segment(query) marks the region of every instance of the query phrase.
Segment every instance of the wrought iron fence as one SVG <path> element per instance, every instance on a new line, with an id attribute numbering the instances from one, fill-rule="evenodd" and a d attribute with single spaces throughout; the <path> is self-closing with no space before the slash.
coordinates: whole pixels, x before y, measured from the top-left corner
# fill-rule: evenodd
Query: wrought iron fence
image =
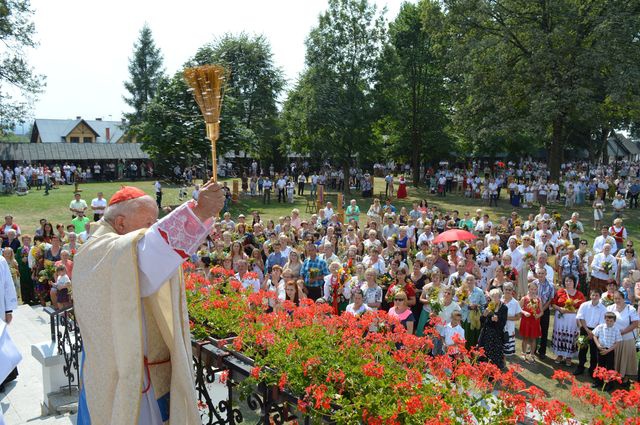
<path id="1" fill-rule="evenodd" d="M 311 417 L 299 411 L 298 407 L 298 398 L 286 391 L 281 391 L 276 387 L 271 387 L 261 383 L 251 388 L 249 394 L 241 394 L 237 387 L 241 382 L 250 376 L 253 365 L 250 360 L 228 350 L 222 349 L 213 344 L 204 342 L 193 342 L 193 346 L 196 388 L 198 394 L 202 420 L 203 425 L 232 425 L 244 423 L 263 425 L 279 425 L 295 423 L 309 425 L 313 422 Z M 217 376 L 226 375 L 224 382 L 226 393 L 224 397 L 216 403 L 211 395 L 213 385 Z M 321 423 L 332 423 L 328 420 L 324 419 Z"/>
<path id="2" fill-rule="evenodd" d="M 68 380 L 67 389 L 70 393 L 73 388 L 78 388 L 79 368 L 79 355 L 82 350 L 82 339 L 79 328 L 76 321 L 73 305 L 64 309 L 58 310 L 48 307 L 44 309 L 50 315 L 51 337 L 52 342 L 56 343 L 58 353 L 62 355 L 64 360 L 63 371 Z"/>
<path id="3" fill-rule="evenodd" d="M 248 423 L 264 425 L 294 423 L 311 425 L 311 418 L 297 410 L 298 400 L 294 395 L 263 384 L 253 387 L 249 393 L 241 395 L 237 386 L 250 375 L 253 366 L 250 360 L 208 342 L 200 342 L 192 341 L 195 387 L 199 402 L 199 408 L 203 425 L 231 425 Z M 79 367 L 79 357 L 82 350 L 82 339 L 72 306 L 61 310 L 50 308 L 44 309 L 50 315 L 51 337 L 64 361 L 63 370 L 68 380 L 67 389 L 71 390 L 78 387 Z M 227 376 L 223 383 L 219 378 L 222 374 Z"/>

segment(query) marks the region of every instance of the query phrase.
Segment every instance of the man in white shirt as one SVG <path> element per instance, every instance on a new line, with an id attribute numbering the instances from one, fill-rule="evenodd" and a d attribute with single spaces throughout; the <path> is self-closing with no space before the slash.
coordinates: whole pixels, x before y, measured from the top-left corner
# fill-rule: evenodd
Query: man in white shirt
<path id="1" fill-rule="evenodd" d="M 612 245 L 608 243 L 605 243 L 602 251 L 594 256 L 591 265 L 591 274 L 590 289 L 598 289 L 603 292 L 606 290 L 606 285 L 610 280 L 615 278 L 617 270 L 617 262 L 615 258 L 612 254 Z"/>
<path id="2" fill-rule="evenodd" d="M 465 271 L 466 263 L 466 259 L 460 259 L 456 267 L 457 271 L 451 274 L 448 279 L 448 285 L 457 288 L 465 281 L 467 277 L 471 275 Z"/>
<path id="3" fill-rule="evenodd" d="M 546 213 L 546 207 L 544 206 L 540 206 L 539 212 L 540 213 L 535 216 L 534 220 L 537 222 L 549 220 L 550 218 L 549 214 Z"/>
<path id="4" fill-rule="evenodd" d="M 74 200 L 70 201 L 69 208 L 72 214 L 72 219 L 76 217 L 80 211 L 81 212 L 85 213 L 88 207 L 86 201 L 82 200 L 81 197 L 80 193 L 75 193 L 74 196 Z"/>
<path id="5" fill-rule="evenodd" d="M 554 283 L 554 271 L 552 267 L 547 264 L 547 260 L 548 256 L 545 252 L 538 252 L 537 256 L 537 260 L 535 266 L 536 269 L 540 268 L 544 268 L 546 271 L 546 279 L 550 282 Z M 536 277 L 533 271 L 529 271 L 527 277 L 529 282 L 535 281 Z"/>
<path id="6" fill-rule="evenodd" d="M 417 242 L 418 246 L 422 246 L 423 243 L 431 244 L 431 243 L 435 237 L 435 236 L 432 231 L 431 225 L 427 224 L 424 226 L 424 230 L 420 235 Z"/>
<path id="7" fill-rule="evenodd" d="M 248 265 L 246 260 L 239 260 L 237 263 L 238 273 L 236 273 L 234 277 L 241 282 L 244 289 L 251 288 L 253 293 L 260 291 L 260 283 L 258 279 L 252 275 L 249 275 L 248 270 Z"/>
<path id="8" fill-rule="evenodd" d="M 517 248 L 517 238 L 513 236 L 508 239 L 508 249 L 503 252 L 503 258 L 505 254 L 506 255 L 510 255 L 512 261 L 511 263 L 512 267 L 516 270 L 520 270 L 523 255 Z"/>
<path id="9" fill-rule="evenodd" d="M 617 245 L 615 240 L 609 233 L 608 227 L 604 226 L 601 229 L 601 235 L 595 238 L 593 245 L 593 250 L 594 254 L 599 254 L 604 250 L 604 246 L 608 243 L 611 247 L 611 254 L 615 254 L 617 250 Z"/>
<path id="10" fill-rule="evenodd" d="M 287 182 L 283 175 L 276 181 L 276 186 L 278 190 L 278 202 L 286 203 L 286 198 L 285 189 Z"/>
<path id="11" fill-rule="evenodd" d="M 331 220 L 331 218 L 334 214 L 334 210 L 331 202 L 327 202 L 326 206 L 324 209 L 324 216 L 326 220 Z"/>
<path id="12" fill-rule="evenodd" d="M 589 376 L 591 376 L 597 364 L 597 356 L 598 352 L 593 339 L 593 329 L 600 324 L 604 322 L 604 316 L 606 312 L 606 307 L 600 302 L 601 292 L 596 289 L 591 289 L 590 294 L 591 302 L 585 302 L 581 304 L 576 315 L 576 319 L 580 330 L 580 334 L 588 337 L 589 341 L 588 345 L 579 349 L 579 361 L 578 366 L 574 373 L 575 377 L 585 372 L 585 365 L 587 357 L 587 350 L 590 354 Z"/>
<path id="13" fill-rule="evenodd" d="M 96 222 L 101 219 L 107 206 L 107 200 L 103 196 L 103 192 L 97 192 L 97 198 L 94 198 L 91 202 L 91 208 L 94 212 L 93 222 L 94 221 Z"/>

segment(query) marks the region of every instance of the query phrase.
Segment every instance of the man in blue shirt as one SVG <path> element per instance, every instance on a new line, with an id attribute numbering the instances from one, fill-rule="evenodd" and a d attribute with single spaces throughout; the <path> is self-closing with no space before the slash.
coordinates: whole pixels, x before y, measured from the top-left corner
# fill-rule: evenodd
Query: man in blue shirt
<path id="1" fill-rule="evenodd" d="M 280 241 L 275 241 L 272 246 L 274 251 L 268 256 L 266 264 L 266 271 L 271 274 L 272 267 L 276 264 L 283 268 L 287 261 L 286 257 L 282 255 L 281 250 L 282 246 Z"/>
<path id="2" fill-rule="evenodd" d="M 304 280 L 308 297 L 315 301 L 322 296 L 322 289 L 324 282 L 324 277 L 329 274 L 327 263 L 322 259 L 317 256 L 317 247 L 313 244 L 307 244 L 306 249 L 307 256 L 301 268 L 300 273 Z"/>
<path id="3" fill-rule="evenodd" d="M 638 199 L 640 192 L 640 180 L 636 178 L 629 188 L 630 208 L 631 209 L 637 209 L 638 207 Z"/>

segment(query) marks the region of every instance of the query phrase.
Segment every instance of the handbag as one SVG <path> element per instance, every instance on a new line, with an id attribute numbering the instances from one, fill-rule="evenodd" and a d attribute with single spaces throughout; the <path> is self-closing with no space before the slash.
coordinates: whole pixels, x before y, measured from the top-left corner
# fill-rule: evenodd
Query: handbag
<path id="1" fill-rule="evenodd" d="M 9 334 L 7 329 L 7 325 L 4 321 L 0 320 L 0 382 L 3 382 L 6 377 L 14 370 L 21 360 L 22 356 Z"/>

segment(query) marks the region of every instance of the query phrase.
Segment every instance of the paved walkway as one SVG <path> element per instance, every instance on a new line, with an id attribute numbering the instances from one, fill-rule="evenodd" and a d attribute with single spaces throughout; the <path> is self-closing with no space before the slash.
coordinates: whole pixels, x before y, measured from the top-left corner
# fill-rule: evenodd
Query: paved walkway
<path id="1" fill-rule="evenodd" d="M 42 380 L 42 369 L 40 364 L 31 354 L 31 345 L 50 340 L 50 324 L 49 317 L 41 307 L 33 307 L 21 305 L 14 313 L 12 322 L 8 330 L 23 356 L 23 360 L 18 367 L 19 373 L 18 379 L 6 385 L 5 393 L 0 393 L 0 406 L 4 413 L 4 419 L 7 425 L 67 425 L 76 423 L 75 417 L 66 416 L 50 417 L 42 416 L 43 391 Z"/>

